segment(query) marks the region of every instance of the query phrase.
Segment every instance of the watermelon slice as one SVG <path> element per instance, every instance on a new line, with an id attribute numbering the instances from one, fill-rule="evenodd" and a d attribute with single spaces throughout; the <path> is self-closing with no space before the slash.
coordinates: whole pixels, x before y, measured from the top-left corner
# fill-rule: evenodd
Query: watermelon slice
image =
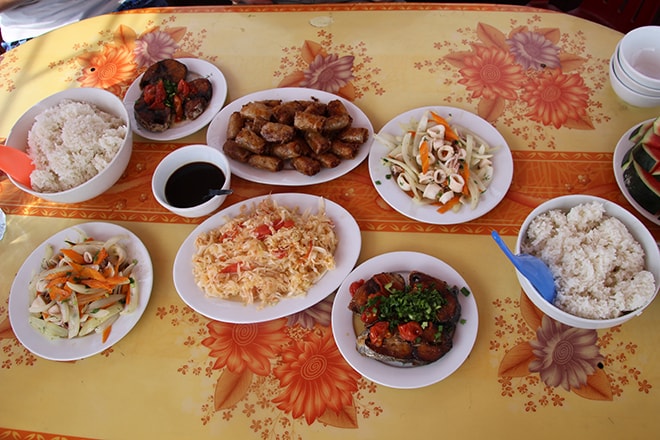
<path id="1" fill-rule="evenodd" d="M 639 143 L 632 148 L 631 153 L 633 160 L 644 170 L 652 175 L 658 180 L 660 180 L 660 148 L 654 148 L 644 143 Z"/>
<path id="2" fill-rule="evenodd" d="M 660 215 L 660 181 L 656 180 L 651 174 L 646 171 L 636 162 L 632 160 L 623 171 L 623 177 L 625 185 L 632 198 L 640 204 L 647 211 L 656 216 Z"/>
<path id="3" fill-rule="evenodd" d="M 641 124 L 636 128 L 633 131 L 629 136 L 630 141 L 635 144 L 639 142 L 643 137 L 648 130 L 653 126 L 655 120 L 651 120 Z"/>

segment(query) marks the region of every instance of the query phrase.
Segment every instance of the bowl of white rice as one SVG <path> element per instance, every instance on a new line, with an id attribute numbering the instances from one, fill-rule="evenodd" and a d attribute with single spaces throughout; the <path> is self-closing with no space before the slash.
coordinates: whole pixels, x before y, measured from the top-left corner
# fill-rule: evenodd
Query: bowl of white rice
<path id="1" fill-rule="evenodd" d="M 13 126 L 5 144 L 28 153 L 36 166 L 30 177 L 31 187 L 25 186 L 10 178 L 13 184 L 22 190 L 35 196 L 49 201 L 61 203 L 79 203 L 93 198 L 103 193 L 116 183 L 127 167 L 132 151 L 132 132 L 127 111 L 121 100 L 110 92 L 96 88 L 76 88 L 65 90 L 45 98 L 26 111 Z"/>
<path id="2" fill-rule="evenodd" d="M 639 315 L 655 299 L 660 283 L 660 253 L 655 240 L 644 224 L 626 209 L 608 200 L 588 195 L 571 195 L 555 198 L 544 202 L 531 212 L 521 226 L 516 245 L 516 252 L 534 255 L 544 261 L 553 273 L 557 295 L 552 303 L 544 299 L 525 277 L 517 272 L 518 279 L 527 297 L 549 317 L 573 327 L 593 329 L 608 328 L 621 324 Z"/>

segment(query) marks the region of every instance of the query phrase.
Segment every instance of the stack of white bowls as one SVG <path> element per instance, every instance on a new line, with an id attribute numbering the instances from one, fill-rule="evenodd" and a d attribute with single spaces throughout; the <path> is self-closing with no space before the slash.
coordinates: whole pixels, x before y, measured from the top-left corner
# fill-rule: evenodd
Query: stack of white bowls
<path id="1" fill-rule="evenodd" d="M 622 100 L 631 105 L 639 107 L 653 107 L 660 106 L 660 26 L 644 26 L 633 30 L 626 34 L 618 44 L 610 62 L 610 80 L 613 90 Z"/>

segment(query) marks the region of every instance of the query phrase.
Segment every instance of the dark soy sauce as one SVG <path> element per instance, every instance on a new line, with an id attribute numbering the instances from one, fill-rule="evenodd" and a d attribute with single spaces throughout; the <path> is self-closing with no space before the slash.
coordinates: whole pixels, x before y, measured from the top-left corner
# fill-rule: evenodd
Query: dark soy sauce
<path id="1" fill-rule="evenodd" d="M 185 165 L 174 171 L 167 181 L 165 187 L 165 195 L 167 202 L 173 206 L 180 208 L 184 208 L 193 207 L 201 204 L 210 199 L 208 195 L 210 189 L 221 189 L 225 181 L 225 176 L 222 170 L 215 165 L 205 162 L 194 162 Z"/>

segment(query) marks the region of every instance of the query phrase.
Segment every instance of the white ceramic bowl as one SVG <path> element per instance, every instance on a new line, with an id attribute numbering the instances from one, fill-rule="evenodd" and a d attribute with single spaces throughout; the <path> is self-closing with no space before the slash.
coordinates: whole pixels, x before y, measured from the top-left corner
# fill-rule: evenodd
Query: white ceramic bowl
<path id="1" fill-rule="evenodd" d="M 660 26 L 644 26 L 632 30 L 624 35 L 619 44 L 618 52 L 620 61 L 623 68 L 630 76 L 638 82 L 648 87 L 660 89 Z"/>
<path id="2" fill-rule="evenodd" d="M 656 89 L 648 87 L 636 81 L 624 71 L 619 61 L 616 53 L 610 58 L 610 67 L 616 76 L 617 80 L 630 89 L 638 93 L 654 97 L 660 97 L 660 89 Z"/>
<path id="3" fill-rule="evenodd" d="M 197 162 L 204 162 L 214 164 L 224 173 L 225 179 L 221 189 L 229 189 L 231 184 L 231 169 L 227 158 L 222 152 L 210 146 L 199 144 L 195 144 L 182 147 L 168 154 L 159 164 L 154 172 L 152 180 L 152 191 L 158 203 L 170 211 L 178 215 L 191 218 L 200 217 L 210 214 L 219 208 L 226 199 L 226 195 L 215 196 L 203 203 L 191 207 L 183 208 L 172 206 L 168 201 L 165 194 L 165 188 L 168 180 L 174 172 L 185 165 Z"/>
<path id="4" fill-rule="evenodd" d="M 625 84 L 621 77 L 619 77 L 614 69 L 614 64 L 611 60 L 609 64 L 609 69 L 610 83 L 614 91 L 618 97 L 628 104 L 638 107 L 653 107 L 660 106 L 660 95 L 648 95 L 632 89 Z"/>
<path id="5" fill-rule="evenodd" d="M 93 198 L 107 191 L 123 174 L 129 162 L 132 152 L 133 140 L 128 113 L 121 100 L 113 94 L 102 89 L 94 88 L 75 88 L 62 91 L 48 97 L 39 102 L 26 111 L 12 127 L 5 144 L 26 152 L 28 133 L 32 127 L 36 116 L 43 111 L 58 104 L 65 99 L 88 102 L 95 105 L 100 109 L 121 118 L 127 126 L 127 134 L 117 154 L 105 169 L 89 180 L 78 186 L 64 191 L 52 193 L 39 192 L 17 182 L 9 177 L 13 184 L 22 190 L 37 197 L 57 203 L 79 203 Z"/>
<path id="6" fill-rule="evenodd" d="M 516 253 L 521 253 L 521 244 L 525 239 L 527 229 L 534 218 L 541 214 L 554 209 L 560 209 L 566 211 L 580 204 L 597 201 L 603 204 L 606 214 L 617 218 L 624 224 L 632 235 L 641 245 L 645 253 L 646 270 L 650 271 L 655 278 L 656 292 L 646 305 L 628 314 L 612 319 L 589 319 L 573 315 L 560 309 L 544 299 L 520 272 L 516 273 L 522 288 L 529 299 L 544 313 L 551 318 L 573 327 L 590 329 L 609 328 L 623 323 L 641 314 L 646 307 L 652 302 L 657 293 L 657 289 L 660 284 L 660 253 L 655 240 L 646 227 L 630 212 L 615 203 L 598 197 L 587 195 L 569 195 L 551 199 L 541 204 L 530 213 L 524 221 L 519 232 L 515 249 Z"/>

